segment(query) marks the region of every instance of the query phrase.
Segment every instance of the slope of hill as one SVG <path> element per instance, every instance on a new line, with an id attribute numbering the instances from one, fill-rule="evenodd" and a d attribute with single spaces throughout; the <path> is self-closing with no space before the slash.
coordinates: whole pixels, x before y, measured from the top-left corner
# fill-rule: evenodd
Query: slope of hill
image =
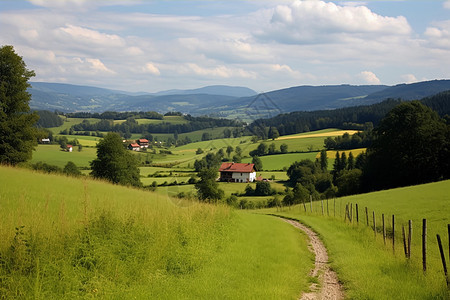
<path id="1" fill-rule="evenodd" d="M 219 95 L 235 97 L 246 97 L 253 96 L 257 94 L 254 90 L 244 87 L 233 86 L 217 85 L 211 85 L 213 86 L 208 86 L 200 88 L 194 89 L 182 90 L 176 89 L 158 92 L 154 94 L 158 96 L 167 95 L 179 95 L 198 94 Z"/>
<path id="2" fill-rule="evenodd" d="M 450 80 L 433 80 L 431 81 L 426 81 L 408 84 L 399 84 L 371 94 L 367 96 L 364 100 L 366 104 L 378 102 L 387 98 L 399 98 L 403 100 L 417 100 L 437 94 L 444 91 L 450 90 Z"/>
<path id="3" fill-rule="evenodd" d="M 38 110 L 59 110 L 65 112 L 85 111 L 89 112 L 120 111 L 156 111 L 162 113 L 169 111 L 179 111 L 196 115 L 209 115 L 232 118 L 240 118 L 247 121 L 274 116 L 278 114 L 296 111 L 303 111 L 326 110 L 352 106 L 372 104 L 380 102 L 388 98 L 401 98 L 406 100 L 417 99 L 430 96 L 450 89 L 450 80 L 435 80 L 410 84 L 403 84 L 390 87 L 382 85 L 365 85 L 361 86 L 345 85 L 313 86 L 298 86 L 255 95 L 255 91 L 242 87 L 218 86 L 210 86 L 198 89 L 186 90 L 171 90 L 153 94 L 133 93 L 90 87 L 50 83 L 33 83 L 30 91 L 32 95 L 31 108 Z"/>
<path id="4" fill-rule="evenodd" d="M 0 283 L 1 299 L 85 299 L 89 298 L 146 299 L 207 299 L 216 298 L 217 294 L 226 295 L 232 299 L 268 298 L 273 299 L 293 299 L 308 287 L 308 272 L 312 265 L 305 238 L 287 224 L 272 217 L 234 212 L 223 206 L 188 202 L 178 199 L 170 200 L 168 196 L 114 185 L 99 181 L 44 174 L 22 169 L 0 166 Z M 22 189 L 25 181 L 28 188 Z"/>

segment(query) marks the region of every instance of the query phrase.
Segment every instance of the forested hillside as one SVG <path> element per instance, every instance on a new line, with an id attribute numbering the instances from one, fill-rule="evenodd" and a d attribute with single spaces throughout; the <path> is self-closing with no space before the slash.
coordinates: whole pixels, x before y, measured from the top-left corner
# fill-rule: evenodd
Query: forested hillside
<path id="1" fill-rule="evenodd" d="M 281 114 L 273 118 L 267 119 L 258 119 L 250 125 L 250 130 L 256 134 L 265 137 L 267 134 L 267 128 L 276 127 L 280 135 L 284 135 L 336 127 L 344 129 L 363 129 L 368 126 L 376 126 L 385 115 L 392 109 L 404 100 L 398 99 L 388 99 L 380 103 L 369 105 L 349 107 L 333 110 L 324 110 L 308 112 L 304 111 L 294 112 L 286 114 Z M 422 99 L 421 102 L 436 111 L 441 117 L 450 114 L 450 91 L 446 91 L 433 96 Z"/>

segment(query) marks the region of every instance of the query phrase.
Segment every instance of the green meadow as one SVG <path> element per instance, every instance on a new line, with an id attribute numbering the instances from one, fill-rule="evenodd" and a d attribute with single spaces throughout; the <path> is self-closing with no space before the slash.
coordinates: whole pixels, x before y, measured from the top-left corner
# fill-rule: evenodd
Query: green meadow
<path id="1" fill-rule="evenodd" d="M 302 204 L 279 212 L 275 209 L 263 210 L 267 213 L 273 213 L 300 220 L 318 232 L 329 251 L 333 269 L 337 271 L 339 279 L 343 282 L 347 298 L 352 299 L 388 299 L 447 299 L 450 295 L 446 287 L 444 274 L 436 240 L 436 234 L 440 234 L 444 247 L 448 247 L 447 225 L 450 221 L 450 180 L 423 185 L 396 189 L 329 200 L 328 204 L 324 201 L 324 216 L 322 216 L 322 201 L 313 202 L 311 214 L 310 204 L 306 203 L 306 211 Z M 403 247 L 401 226 L 407 224 L 408 220 L 412 220 L 413 228 L 411 252 L 411 259 L 405 259 Z M 423 218 L 427 219 L 427 270 L 425 275 L 422 270 L 421 244 L 422 222 Z M 395 253 L 392 248 L 392 239 L 388 238 L 385 245 L 383 239 L 381 214 L 385 214 L 388 236 L 392 236 L 391 223 L 393 213 L 396 219 L 395 238 Z M 345 205 L 353 202 L 353 223 L 344 222 Z M 372 224 L 372 212 L 375 211 L 377 231 L 376 237 L 372 226 L 367 226 L 364 210 L 368 206 L 370 224 Z M 359 221 L 357 224 L 355 206 L 356 202 L 359 207 Z"/>
<path id="2" fill-rule="evenodd" d="M 73 162 L 79 167 L 90 167 L 89 162 L 96 158 L 96 148 L 83 147 L 82 151 L 78 151 L 76 146 L 74 147 L 73 152 L 62 151 L 59 145 L 39 145 L 33 153 L 31 163 L 35 163 L 40 161 L 45 162 L 49 164 L 58 166 L 63 168 L 69 160 Z"/>
<path id="3" fill-rule="evenodd" d="M 177 202 L 166 195 L 113 185 L 99 181 L 44 174 L 16 168 L 0 167 L 0 294 L 2 299 L 88 299 L 92 298 L 109 299 L 225 299 L 249 299 L 253 298 L 276 299 L 296 299 L 309 285 L 308 273 L 313 264 L 313 259 L 308 250 L 305 236 L 290 225 L 274 217 L 234 211 L 227 207 L 186 201 Z"/>

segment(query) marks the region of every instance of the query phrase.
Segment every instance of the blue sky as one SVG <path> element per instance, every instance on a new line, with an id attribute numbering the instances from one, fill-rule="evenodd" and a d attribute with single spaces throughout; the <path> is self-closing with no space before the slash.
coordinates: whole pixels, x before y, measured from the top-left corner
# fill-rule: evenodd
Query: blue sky
<path id="1" fill-rule="evenodd" d="M 450 78 L 450 1 L 331 1 L 309 0 L 211 1 L 71 0 L 0 1 L 0 45 L 13 45 L 28 65 L 37 75 L 33 80 L 97 86 L 123 90 L 152 92 L 176 88 L 185 89 L 217 84 L 249 87 L 259 92 L 300 85 L 355 84 L 385 84 L 389 85 L 426 80 Z"/>

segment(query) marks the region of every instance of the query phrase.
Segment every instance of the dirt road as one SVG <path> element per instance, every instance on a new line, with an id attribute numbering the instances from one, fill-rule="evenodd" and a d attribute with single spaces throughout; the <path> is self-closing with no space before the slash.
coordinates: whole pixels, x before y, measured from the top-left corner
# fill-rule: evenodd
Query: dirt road
<path id="1" fill-rule="evenodd" d="M 304 293 L 299 300 L 317 300 L 328 299 L 339 300 L 344 298 L 343 289 L 338 280 L 336 273 L 331 270 L 328 260 L 327 250 L 322 242 L 314 231 L 302 224 L 296 221 L 286 219 L 282 219 L 285 221 L 305 232 L 310 239 L 309 250 L 315 254 L 315 268 L 311 271 L 310 276 L 317 278 L 319 283 L 320 284 L 314 283 L 310 286 L 310 292 Z"/>

